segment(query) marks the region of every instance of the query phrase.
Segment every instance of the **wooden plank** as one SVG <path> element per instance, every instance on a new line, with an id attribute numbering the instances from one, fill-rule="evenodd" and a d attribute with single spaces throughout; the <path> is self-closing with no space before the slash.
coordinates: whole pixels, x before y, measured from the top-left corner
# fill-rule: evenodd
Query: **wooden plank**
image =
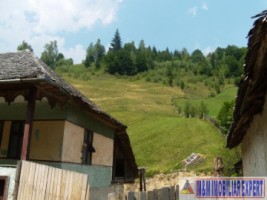
<path id="1" fill-rule="evenodd" d="M 15 182 L 13 195 L 13 199 L 16 199 L 14 200 L 18 199 L 19 183 L 20 183 L 19 180 L 20 182 L 21 170 L 22 165 L 21 161 L 18 161 L 17 166 L 15 178 Z"/>
<path id="2" fill-rule="evenodd" d="M 67 193 L 67 199 L 71 199 L 76 200 L 77 198 L 78 197 L 73 194 L 73 187 L 77 187 L 78 183 L 76 182 L 74 186 L 73 181 L 73 179 L 75 175 L 75 172 L 71 171 L 72 172 L 68 171 L 67 181 L 68 185 L 67 183 L 68 186 L 67 189 L 68 187 L 67 191 L 68 195 Z M 73 199 L 72 197 L 73 195 Z"/>
<path id="3" fill-rule="evenodd" d="M 44 190 L 43 186 L 44 188 L 45 178 L 45 166 L 43 165 L 37 165 L 39 169 L 38 177 L 37 182 L 37 196 L 38 198 L 36 199 L 41 200 L 45 199 L 44 198 Z"/>
<path id="4" fill-rule="evenodd" d="M 82 181 L 81 196 L 81 200 L 87 200 L 87 199 L 89 200 L 89 186 L 87 182 L 88 182 L 88 176 L 86 175 L 82 175 Z M 88 188 L 88 192 L 87 190 Z"/>
<path id="5" fill-rule="evenodd" d="M 70 184 L 71 190 L 71 199 L 80 200 L 81 198 L 81 194 L 82 188 L 81 183 L 82 185 L 82 174 L 77 173 L 73 173 L 71 177 L 71 186 Z"/>
<path id="6" fill-rule="evenodd" d="M 42 165 L 43 168 L 42 173 L 43 171 L 42 176 L 41 184 L 42 182 L 41 187 L 41 193 L 42 191 L 41 196 L 41 200 L 44 200 L 45 198 L 45 196 L 47 188 L 48 173 L 48 169 L 49 167 L 45 165 Z"/>
<path id="7" fill-rule="evenodd" d="M 24 195 L 23 193 L 23 199 L 29 199 L 29 198 L 28 194 L 31 189 L 32 191 L 32 185 L 29 181 L 28 183 L 28 176 L 30 169 L 30 162 L 27 162 L 25 160 L 23 165 L 24 165 L 23 169 L 24 168 L 23 170 L 25 170 L 25 174 L 23 182 L 24 192 L 23 190 Z"/>
<path id="8" fill-rule="evenodd" d="M 21 200 L 23 199 L 23 197 L 25 184 L 24 179 L 25 181 L 26 171 L 24 169 L 24 161 L 22 161 L 21 164 L 21 169 L 20 180 L 18 190 L 18 196 L 17 194 L 18 198 L 16 199 Z"/>
<path id="9" fill-rule="evenodd" d="M 134 192 L 134 194 L 135 200 L 140 200 L 140 193 L 138 192 Z"/>
<path id="10" fill-rule="evenodd" d="M 67 179 L 66 174 L 66 170 L 62 170 L 61 182 L 60 193 L 60 199 L 64 199 L 66 190 L 66 177 Z"/>
<path id="11" fill-rule="evenodd" d="M 56 200 L 58 200 L 62 199 L 61 196 L 61 188 L 62 182 L 63 170 L 57 169 L 55 169 L 55 175 L 56 175 L 55 179 L 57 187 L 55 187 L 55 191 L 54 195 L 56 196 Z"/>
<path id="12" fill-rule="evenodd" d="M 147 194 L 147 200 L 154 200 L 153 195 L 154 194 L 153 191 L 148 191 Z"/>
<path id="13" fill-rule="evenodd" d="M 28 193 L 28 198 L 29 200 L 33 199 L 33 184 L 35 176 L 35 170 L 36 168 L 34 164 L 33 163 L 29 163 L 29 172 L 27 180 L 28 184 L 27 182 L 29 188 Z"/>
<path id="14" fill-rule="evenodd" d="M 140 191 L 140 200 L 147 200 L 147 192 L 142 191 L 141 193 Z"/>
<path id="15" fill-rule="evenodd" d="M 135 200 L 135 197 L 134 192 L 128 192 L 127 199 L 130 200 Z"/>
<path id="16" fill-rule="evenodd" d="M 90 193 L 89 190 L 90 192 L 89 188 L 90 190 L 89 186 L 89 184 L 87 187 L 86 198 L 84 199 L 89 200 L 90 198 Z"/>
<path id="17" fill-rule="evenodd" d="M 35 173 L 36 178 L 35 189 L 35 195 L 34 199 L 37 200 L 41 200 L 41 194 L 42 196 L 41 192 L 42 182 L 43 169 L 41 165 L 36 165 L 36 169 L 38 169 L 36 175 Z"/>
<path id="18" fill-rule="evenodd" d="M 37 192 L 38 187 L 37 184 L 38 182 L 39 168 L 38 166 L 34 165 L 35 167 L 34 179 L 32 183 L 33 184 L 32 191 L 33 189 L 32 196 L 32 200 L 35 199 L 37 200 L 38 196 L 38 190 Z"/>
<path id="19" fill-rule="evenodd" d="M 175 194 L 176 200 L 179 200 L 179 185 L 176 185 L 175 189 L 176 193 Z"/>
<path id="20" fill-rule="evenodd" d="M 175 188 L 176 187 L 172 186 L 170 188 L 170 200 L 175 200 Z"/>
<path id="21" fill-rule="evenodd" d="M 169 200 L 170 196 L 169 195 L 169 188 L 168 187 L 164 187 L 160 189 L 159 192 L 159 196 L 158 200 Z"/>
<path id="22" fill-rule="evenodd" d="M 46 191 L 44 200 L 52 200 L 53 183 L 52 177 L 53 177 L 54 170 L 53 169 L 55 168 L 51 167 L 48 167 L 48 173 L 47 177 L 48 176 L 47 180 Z"/>

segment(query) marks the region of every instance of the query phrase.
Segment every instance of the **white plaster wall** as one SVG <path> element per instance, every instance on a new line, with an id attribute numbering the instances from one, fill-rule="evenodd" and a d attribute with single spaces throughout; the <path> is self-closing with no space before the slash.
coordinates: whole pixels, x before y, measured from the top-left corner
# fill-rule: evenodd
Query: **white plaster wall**
<path id="1" fill-rule="evenodd" d="M 93 146 L 95 149 L 97 151 L 92 154 L 92 164 L 95 165 L 112 166 L 113 162 L 113 139 L 112 139 L 96 133 L 94 133 L 93 140 Z"/>
<path id="2" fill-rule="evenodd" d="M 242 142 L 242 150 L 243 170 L 244 176 L 267 176 L 267 105 L 265 100 L 264 109 L 262 115 L 258 115 L 254 116 L 253 120 Z"/>
<path id="3" fill-rule="evenodd" d="M 16 168 L 6 167 L 0 167 L 0 176 L 8 176 L 10 177 L 9 184 L 8 196 L 8 200 L 13 200 L 13 194 L 15 182 Z"/>

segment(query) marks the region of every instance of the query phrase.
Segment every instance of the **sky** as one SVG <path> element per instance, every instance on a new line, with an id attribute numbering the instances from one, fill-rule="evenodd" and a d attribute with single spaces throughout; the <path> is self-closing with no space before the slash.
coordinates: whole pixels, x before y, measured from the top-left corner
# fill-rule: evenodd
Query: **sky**
<path id="1" fill-rule="evenodd" d="M 75 63 L 81 63 L 85 58 L 87 48 L 91 42 L 95 43 L 99 38 L 104 46 L 108 48 L 116 30 L 118 29 L 123 43 L 132 42 L 138 47 L 140 41 L 144 40 L 146 46 L 154 46 L 159 50 L 163 50 L 168 47 L 170 51 L 179 50 L 185 48 L 190 52 L 198 49 L 207 54 L 213 51 L 218 47 L 225 47 L 228 45 L 235 45 L 241 47 L 247 47 L 247 33 L 252 28 L 254 20 L 251 17 L 259 13 L 267 8 L 267 0 L 55 0 L 0 0 L 0 52 L 13 52 L 17 50 L 17 46 L 24 40 L 31 45 L 36 56 L 39 57 L 44 50 L 44 45 L 56 39 L 59 52 L 63 53 L 66 58 L 72 58 Z"/>

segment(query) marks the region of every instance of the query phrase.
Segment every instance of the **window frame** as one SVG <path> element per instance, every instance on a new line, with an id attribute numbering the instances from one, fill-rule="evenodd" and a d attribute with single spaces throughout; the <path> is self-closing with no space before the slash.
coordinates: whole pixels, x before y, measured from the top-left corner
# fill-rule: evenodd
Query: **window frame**
<path id="1" fill-rule="evenodd" d="M 84 137 L 82 153 L 82 163 L 87 165 L 91 165 L 92 163 L 92 152 L 93 154 L 95 152 L 95 148 L 93 146 L 93 140 L 94 132 L 90 130 L 86 129 L 85 129 L 84 133 Z"/>

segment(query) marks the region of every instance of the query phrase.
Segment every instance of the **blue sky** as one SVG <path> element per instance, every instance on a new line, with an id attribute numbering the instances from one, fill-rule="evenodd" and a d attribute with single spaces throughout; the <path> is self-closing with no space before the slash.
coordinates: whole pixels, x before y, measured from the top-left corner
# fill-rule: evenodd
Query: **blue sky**
<path id="1" fill-rule="evenodd" d="M 171 50 L 180 50 L 185 47 L 191 52 L 197 48 L 206 53 L 213 51 L 218 47 L 225 47 L 230 44 L 240 46 L 246 46 L 247 42 L 246 36 L 254 21 L 251 17 L 267 8 L 267 0 L 173 0 L 74 0 L 19 0 L 0 0 L 0 52 L 15 51 L 18 45 L 24 40 L 32 46 L 35 54 L 39 57 L 43 49 L 44 44 L 57 39 L 59 51 L 63 53 L 66 57 L 70 57 L 74 59 L 75 63 L 79 63 L 84 59 L 86 49 L 91 42 L 95 42 L 99 38 L 104 46 L 108 47 L 114 35 L 116 29 L 119 29 L 123 43 L 134 41 L 137 46 L 142 38 L 146 45 L 154 46 L 158 49 L 162 50 L 167 47 Z"/>

